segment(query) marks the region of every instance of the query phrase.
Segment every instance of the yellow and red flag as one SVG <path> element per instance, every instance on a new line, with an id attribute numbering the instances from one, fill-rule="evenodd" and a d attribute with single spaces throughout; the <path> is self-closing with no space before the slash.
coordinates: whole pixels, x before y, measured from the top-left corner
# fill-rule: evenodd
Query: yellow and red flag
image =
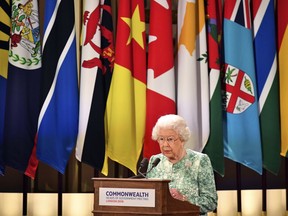
<path id="1" fill-rule="evenodd" d="M 107 117 L 106 132 L 106 149 L 105 153 L 106 159 L 101 173 L 108 175 L 108 169 L 107 160 L 108 158 L 121 164 L 128 168 L 136 174 L 136 166 L 142 149 L 145 126 L 146 100 L 146 73 L 145 30 L 144 1 L 138 0 L 122 0 L 118 8 L 118 16 L 115 49 L 115 62 L 114 69 L 107 101 L 106 113 Z"/>

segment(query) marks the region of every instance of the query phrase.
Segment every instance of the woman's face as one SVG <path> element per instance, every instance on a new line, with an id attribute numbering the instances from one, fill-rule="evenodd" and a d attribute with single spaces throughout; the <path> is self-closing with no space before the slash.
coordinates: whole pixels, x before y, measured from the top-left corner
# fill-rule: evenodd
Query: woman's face
<path id="1" fill-rule="evenodd" d="M 172 163 L 178 162 L 183 157 L 184 143 L 175 131 L 171 129 L 160 129 L 158 134 L 158 138 L 157 140 L 159 144 L 160 148 L 162 154 L 168 158 Z"/>

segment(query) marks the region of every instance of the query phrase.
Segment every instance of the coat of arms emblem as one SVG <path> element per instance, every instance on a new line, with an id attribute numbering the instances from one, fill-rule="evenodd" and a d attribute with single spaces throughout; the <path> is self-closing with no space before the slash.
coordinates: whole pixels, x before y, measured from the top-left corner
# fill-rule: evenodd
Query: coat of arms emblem
<path id="1" fill-rule="evenodd" d="M 237 68 L 227 64 L 225 66 L 225 71 L 223 79 L 223 92 L 224 110 L 230 113 L 237 114 L 244 112 L 249 106 L 255 102 L 255 94 L 254 90 L 253 83 L 249 75 L 243 71 Z"/>
<path id="2" fill-rule="evenodd" d="M 36 68 L 40 67 L 41 52 L 40 35 L 39 21 L 38 14 L 38 5 L 32 2 L 34 0 L 28 0 L 24 3 L 19 0 L 13 0 L 12 3 L 11 26 L 10 46 L 9 57 L 10 57 L 9 62 L 14 65 L 18 67 L 25 68 L 32 67 Z"/>

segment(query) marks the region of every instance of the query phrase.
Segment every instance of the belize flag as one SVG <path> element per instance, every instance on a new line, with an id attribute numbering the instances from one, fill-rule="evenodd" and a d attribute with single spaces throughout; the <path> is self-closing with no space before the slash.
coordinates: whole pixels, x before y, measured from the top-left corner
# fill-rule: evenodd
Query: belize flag
<path id="1" fill-rule="evenodd" d="M 37 130 L 37 122 L 40 109 L 40 90 L 41 68 L 41 56 L 40 33 L 40 29 L 38 13 L 38 4 L 37 0 L 30 1 L 20 0 L 13 0 L 11 7 L 11 27 L 9 49 L 9 59 L 7 85 L 4 130 L 4 155 L 5 165 L 12 167 L 17 170 L 24 173 L 28 165 L 29 160 L 34 144 L 34 140 Z"/>

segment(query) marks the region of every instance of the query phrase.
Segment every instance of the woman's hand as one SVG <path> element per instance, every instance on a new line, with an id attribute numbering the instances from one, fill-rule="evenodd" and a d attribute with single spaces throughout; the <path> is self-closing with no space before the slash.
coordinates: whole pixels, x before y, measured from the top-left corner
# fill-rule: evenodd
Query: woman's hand
<path id="1" fill-rule="evenodd" d="M 188 199 L 183 195 L 178 191 L 178 190 L 174 188 L 170 188 L 169 191 L 170 189 L 170 193 L 173 198 L 183 201 L 185 201 Z"/>

